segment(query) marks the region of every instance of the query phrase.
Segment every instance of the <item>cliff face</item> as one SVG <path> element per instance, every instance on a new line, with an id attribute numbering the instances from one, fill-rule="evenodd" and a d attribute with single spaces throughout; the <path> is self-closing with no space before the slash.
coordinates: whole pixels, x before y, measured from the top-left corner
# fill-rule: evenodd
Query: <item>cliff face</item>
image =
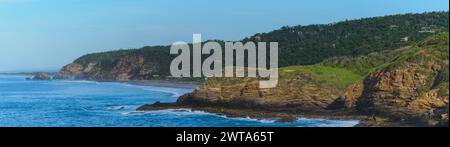
<path id="1" fill-rule="evenodd" d="M 117 80 L 121 81 L 132 80 L 144 80 L 153 78 L 159 76 L 160 72 L 160 62 L 149 62 L 145 61 L 144 57 L 140 56 L 125 56 L 114 61 L 110 63 L 98 62 L 91 62 L 83 64 L 77 63 L 72 63 L 63 67 L 56 77 L 58 79 L 75 79 L 98 80 Z"/>
<path id="2" fill-rule="evenodd" d="M 414 56 L 407 58 L 399 65 L 394 65 L 375 72 L 366 77 L 364 81 L 364 88 L 361 95 L 358 99 L 355 107 L 362 113 L 388 116 L 397 119 L 414 119 L 427 121 L 428 124 L 435 125 L 443 121 L 448 121 L 448 112 L 440 111 L 449 106 L 448 73 L 448 40 L 443 52 L 436 52 L 432 48 L 437 46 L 425 46 L 418 50 L 415 50 Z"/>
<path id="3" fill-rule="evenodd" d="M 345 68 L 348 64 L 344 66 L 336 65 L 332 68 L 326 68 L 322 66 L 332 66 L 328 64 L 314 66 L 312 72 L 305 67 L 289 68 L 282 68 L 280 72 L 282 76 L 277 87 L 272 89 L 259 89 L 257 79 L 244 78 L 240 79 L 234 78 L 222 79 L 210 78 L 204 84 L 198 87 L 194 92 L 181 97 L 177 103 L 181 105 L 190 105 L 194 106 L 205 105 L 218 105 L 226 107 L 260 109 L 278 111 L 286 111 L 294 113 L 315 112 L 320 111 L 333 113 L 334 112 L 347 111 L 372 116 L 380 116 L 402 121 L 413 121 L 435 126 L 448 126 L 449 86 L 448 33 L 438 34 L 416 45 L 405 49 L 382 53 L 381 56 L 388 56 L 380 64 L 369 66 L 371 71 L 360 78 L 349 78 L 350 73 L 339 74 L 345 72 L 336 67 Z M 363 57 L 364 60 L 373 61 L 372 57 Z M 352 79 L 349 83 L 341 85 L 344 81 L 348 81 Z M 359 60 L 354 59 L 359 63 L 363 63 Z M 316 70 L 321 68 L 327 70 Z"/>
<path id="4" fill-rule="evenodd" d="M 230 78 L 224 79 L 209 79 L 203 84 L 198 87 L 195 92 L 186 97 L 179 99 L 179 103 L 194 105 L 199 105 L 203 104 L 233 107 L 244 107 L 256 109 L 261 108 L 261 109 L 282 110 L 288 110 L 292 112 L 315 111 L 319 111 L 325 109 L 342 93 L 339 89 L 332 87 L 323 87 L 322 85 L 315 83 L 312 79 L 312 75 L 308 74 L 300 74 L 288 79 L 280 80 L 277 87 L 273 89 L 260 89 L 258 80 L 249 78 L 239 79 L 234 79 Z"/>
<path id="5" fill-rule="evenodd" d="M 432 118 L 437 110 L 448 106 L 449 94 L 448 87 L 441 85 L 436 78 L 442 68 L 438 65 L 434 65 L 433 69 L 423 68 L 423 65 L 412 64 L 408 64 L 403 67 L 390 70 L 384 70 L 376 72 L 368 76 L 364 81 L 364 88 L 361 96 L 357 99 L 356 107 L 360 112 L 368 114 L 384 115 L 400 119 L 423 119 Z M 438 123 L 436 122 L 430 122 L 431 123 Z"/>

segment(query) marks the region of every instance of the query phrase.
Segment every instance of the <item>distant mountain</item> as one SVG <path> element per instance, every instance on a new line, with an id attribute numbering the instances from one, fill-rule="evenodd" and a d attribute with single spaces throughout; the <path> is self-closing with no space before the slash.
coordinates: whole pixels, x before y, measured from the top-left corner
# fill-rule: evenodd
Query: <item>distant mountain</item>
<path id="1" fill-rule="evenodd" d="M 279 42 L 279 63 L 280 67 L 315 64 L 334 57 L 345 56 L 355 57 L 379 51 L 396 49 L 403 46 L 407 46 L 413 43 L 424 39 L 428 36 L 441 32 L 446 32 L 449 28 L 448 24 L 449 12 L 431 12 L 433 13 L 411 14 L 406 14 L 378 17 L 359 19 L 327 24 L 302 26 L 286 27 L 267 33 L 259 33 L 243 39 L 242 41 L 256 41 Z M 170 46 L 152 46 L 138 49 L 114 51 L 90 54 L 85 55 L 77 59 L 72 63 L 63 67 L 56 77 L 64 79 L 66 78 L 96 80 L 135 80 L 166 79 L 169 75 L 169 67 L 171 60 L 176 56 L 168 54 Z"/>

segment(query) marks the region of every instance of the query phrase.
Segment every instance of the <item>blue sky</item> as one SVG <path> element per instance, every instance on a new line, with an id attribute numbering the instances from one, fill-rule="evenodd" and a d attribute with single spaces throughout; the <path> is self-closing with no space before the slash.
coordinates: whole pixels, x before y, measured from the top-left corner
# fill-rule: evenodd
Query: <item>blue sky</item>
<path id="1" fill-rule="evenodd" d="M 448 0 L 294 0 L 158 0 L 0 0 L 0 71 L 58 70 L 62 66 L 71 62 L 78 57 L 87 53 L 125 48 L 137 48 L 147 45 L 168 45 L 176 41 L 183 41 L 192 42 L 192 33 L 202 33 L 204 39 L 214 39 L 237 40 L 259 32 L 267 32 L 288 25 L 302 25 L 334 22 L 348 19 L 395 14 L 448 10 Z"/>

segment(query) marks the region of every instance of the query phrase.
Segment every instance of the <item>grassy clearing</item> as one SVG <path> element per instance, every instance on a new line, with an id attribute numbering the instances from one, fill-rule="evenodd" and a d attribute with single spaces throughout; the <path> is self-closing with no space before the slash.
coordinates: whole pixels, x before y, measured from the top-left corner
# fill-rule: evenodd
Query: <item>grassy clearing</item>
<path id="1" fill-rule="evenodd" d="M 308 73 L 312 75 L 314 80 L 320 84 L 328 86 L 333 86 L 338 88 L 341 89 L 345 88 L 351 84 L 355 83 L 363 78 L 364 77 L 344 68 L 333 67 L 316 64 L 317 65 L 299 66 L 294 66 L 283 68 L 282 68 L 280 72 L 282 79 L 283 77 L 287 78 L 291 77 L 295 75 L 299 72 L 301 72 Z"/>

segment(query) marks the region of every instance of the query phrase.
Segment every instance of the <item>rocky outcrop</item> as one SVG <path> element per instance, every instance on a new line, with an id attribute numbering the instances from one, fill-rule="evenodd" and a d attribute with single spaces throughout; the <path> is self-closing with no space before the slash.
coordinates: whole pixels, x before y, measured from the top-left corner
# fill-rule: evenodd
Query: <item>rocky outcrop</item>
<path id="1" fill-rule="evenodd" d="M 71 63 L 71 64 L 65 66 L 59 71 L 55 77 L 55 79 L 80 79 L 82 78 L 84 73 L 82 72 L 84 71 L 82 66 L 79 64 L 75 63 Z"/>
<path id="2" fill-rule="evenodd" d="M 390 70 L 382 70 L 369 75 L 364 81 L 364 89 L 362 95 L 359 97 L 355 106 L 359 112 L 371 115 L 381 115 L 400 120 L 415 120 L 424 122 L 433 125 L 437 125 L 441 120 L 434 117 L 436 115 L 443 115 L 436 111 L 449 106 L 449 94 L 448 87 L 442 86 L 446 83 L 434 83 L 438 81 L 437 76 L 443 67 L 442 67 L 437 64 L 428 67 L 414 63 L 409 63 L 398 68 Z M 432 65 L 431 63 L 427 63 L 425 64 Z"/>
<path id="3" fill-rule="evenodd" d="M 259 88 L 259 80 L 249 78 L 235 79 L 231 78 L 219 79 L 218 78 L 208 79 L 205 83 L 201 85 L 191 94 L 185 95 L 178 100 L 178 103 L 192 105 L 200 105 L 204 104 L 231 107 L 243 107 L 255 109 L 264 109 L 268 110 L 292 112 L 292 113 L 299 112 L 325 111 L 329 105 L 335 101 L 342 92 L 339 89 L 318 84 L 312 79 L 312 75 L 304 73 L 288 79 L 284 79 L 280 80 L 277 87 L 273 89 L 265 89 Z"/>
<path id="4" fill-rule="evenodd" d="M 448 126 L 449 89 L 449 64 L 448 55 L 449 51 L 448 44 L 448 33 L 434 36 L 423 42 L 416 48 L 411 50 L 407 50 L 399 56 L 389 65 L 368 75 L 363 82 L 364 87 L 361 96 L 357 97 L 356 104 L 352 107 L 357 109 L 359 113 L 370 115 L 386 116 L 390 118 L 402 121 L 407 120 L 420 122 L 432 126 Z"/>
<path id="5" fill-rule="evenodd" d="M 52 78 L 52 77 L 49 73 L 43 72 L 37 72 L 39 73 L 35 73 L 35 75 L 31 78 L 27 78 L 30 80 L 51 80 Z"/>

